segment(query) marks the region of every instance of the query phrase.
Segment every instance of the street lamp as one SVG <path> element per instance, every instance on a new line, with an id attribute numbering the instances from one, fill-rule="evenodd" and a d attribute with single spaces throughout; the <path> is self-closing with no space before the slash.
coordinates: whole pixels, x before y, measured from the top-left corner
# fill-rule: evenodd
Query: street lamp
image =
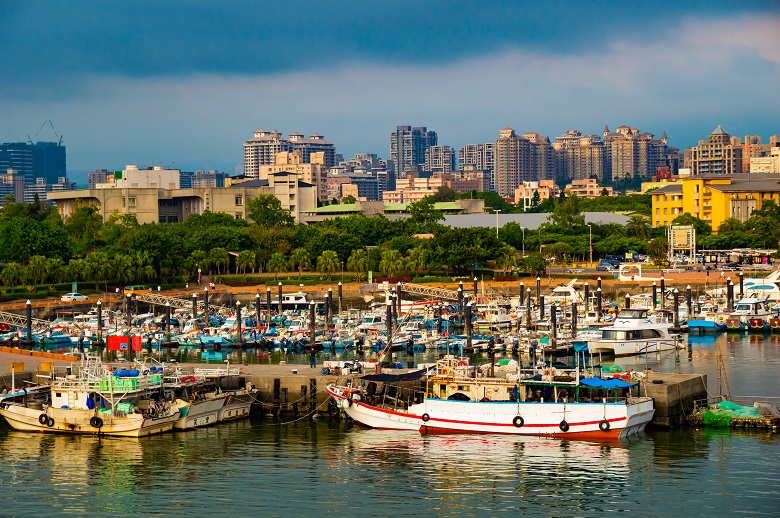
<path id="1" fill-rule="evenodd" d="M 525 228 L 521 226 L 522 236 L 522 250 L 521 257 L 525 258 L 524 257 L 525 244 L 524 242 L 525 238 L 524 236 Z"/>
<path id="2" fill-rule="evenodd" d="M 591 224 L 587 224 L 589 231 L 589 266 L 592 266 L 592 254 L 593 250 L 592 245 L 592 228 Z"/>
<path id="3" fill-rule="evenodd" d="M 491 209 L 495 212 L 496 218 L 496 236 L 498 239 L 499 233 L 499 214 L 501 211 L 501 209 Z"/>

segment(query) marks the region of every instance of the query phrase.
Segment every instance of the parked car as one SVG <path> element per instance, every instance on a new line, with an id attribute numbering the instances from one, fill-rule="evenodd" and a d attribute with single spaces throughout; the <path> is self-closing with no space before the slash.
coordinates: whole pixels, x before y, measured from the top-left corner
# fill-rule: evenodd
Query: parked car
<path id="1" fill-rule="evenodd" d="M 614 271 L 617 267 L 611 263 L 612 262 L 605 260 L 601 260 L 597 265 L 596 270 L 599 271 Z"/>
<path id="2" fill-rule="evenodd" d="M 618 262 L 616 263 L 618 264 L 624 260 L 624 257 L 619 255 L 606 255 L 604 259 L 614 263 L 611 264 L 616 264 L 612 261 Z"/>
<path id="3" fill-rule="evenodd" d="M 83 295 L 79 293 L 67 293 L 61 297 L 61 301 L 66 302 L 70 302 L 83 301 L 88 300 L 88 296 Z"/>
<path id="4" fill-rule="evenodd" d="M 742 270 L 742 265 L 738 263 L 734 262 L 729 262 L 722 265 L 722 270 Z"/>

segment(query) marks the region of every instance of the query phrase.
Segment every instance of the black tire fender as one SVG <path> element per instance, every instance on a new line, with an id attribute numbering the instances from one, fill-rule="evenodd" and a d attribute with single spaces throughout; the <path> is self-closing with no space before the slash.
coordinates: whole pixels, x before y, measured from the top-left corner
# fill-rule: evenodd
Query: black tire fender
<path id="1" fill-rule="evenodd" d="M 569 425 L 567 421 L 566 420 L 562 420 L 559 425 L 560 430 L 563 432 L 567 432 L 569 429 Z"/>
<path id="2" fill-rule="evenodd" d="M 104 424 L 102 418 L 101 418 L 97 416 L 93 416 L 90 420 L 90 424 L 92 427 L 100 429 L 103 425 Z"/>
<path id="3" fill-rule="evenodd" d="M 428 422 L 430 418 L 429 414 L 425 413 L 423 414 L 422 414 L 421 418 L 423 422 Z"/>
<path id="4" fill-rule="evenodd" d="M 48 417 L 47 414 L 43 413 L 39 416 L 38 420 L 41 425 L 46 425 L 48 421 Z"/>
<path id="5" fill-rule="evenodd" d="M 54 418 L 50 417 L 48 417 L 46 425 L 49 427 L 53 427 L 55 423 L 55 422 Z"/>
<path id="6" fill-rule="evenodd" d="M 604 432 L 608 432 L 610 429 L 610 423 L 605 419 L 599 422 L 599 429 Z"/>
<path id="7" fill-rule="evenodd" d="M 515 427 L 519 428 L 523 426 L 524 424 L 524 420 L 522 416 L 518 415 L 514 417 L 512 422 Z"/>
<path id="8" fill-rule="evenodd" d="M 220 352 L 221 350 L 221 344 L 217 343 L 216 343 L 213 348 L 215 352 Z"/>

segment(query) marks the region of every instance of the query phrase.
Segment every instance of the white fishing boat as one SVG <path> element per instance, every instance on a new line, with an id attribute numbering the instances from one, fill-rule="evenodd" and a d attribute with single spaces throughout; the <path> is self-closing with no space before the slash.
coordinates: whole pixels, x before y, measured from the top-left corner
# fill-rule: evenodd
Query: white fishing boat
<path id="1" fill-rule="evenodd" d="M 763 278 L 754 278 L 744 277 L 743 284 L 744 298 L 753 298 L 775 302 L 780 301 L 780 270 L 776 270 L 769 275 Z M 713 297 L 725 297 L 727 294 L 727 288 L 724 281 L 723 286 L 718 288 L 707 290 L 707 294 Z M 734 282 L 734 293 L 739 293 L 739 283 L 736 278 L 731 280 Z"/>
<path id="2" fill-rule="evenodd" d="M 545 301 L 548 303 L 554 303 L 560 305 L 569 305 L 573 302 L 582 303 L 583 299 L 582 295 L 576 290 L 575 285 L 577 279 L 574 279 L 565 284 L 560 284 L 553 289 L 551 294 L 545 296 Z"/>
<path id="3" fill-rule="evenodd" d="M 589 439 L 618 439 L 643 430 L 654 414 L 653 400 L 647 397 L 627 396 L 623 393 L 632 386 L 621 380 L 581 379 L 578 371 L 570 375 L 542 374 L 524 377 L 520 374 L 513 379 L 475 377 L 475 370 L 464 360 L 449 356 L 437 363 L 435 369 L 399 375 L 363 375 L 360 387 L 328 385 L 327 391 L 348 416 L 359 423 L 372 428 L 419 431 L 423 433 L 487 433 L 550 436 Z"/>
<path id="4" fill-rule="evenodd" d="M 678 347 L 679 342 L 677 335 L 670 334 L 669 329 L 674 325 L 670 322 L 660 322 L 656 319 L 649 317 L 649 309 L 627 308 L 621 310 L 612 325 L 601 328 L 601 338 L 587 341 L 590 354 L 598 354 L 613 355 L 617 357 L 636 355 L 672 350 Z"/>
<path id="5" fill-rule="evenodd" d="M 51 404 L 35 405 L 20 403 L 0 403 L 0 413 L 14 429 L 24 431 L 139 437 L 169 431 L 179 416 L 179 409 L 167 401 L 159 398 L 162 381 L 161 374 L 142 374 L 135 370 L 112 371 L 97 358 L 89 357 L 71 368 L 76 373 L 52 380 Z"/>

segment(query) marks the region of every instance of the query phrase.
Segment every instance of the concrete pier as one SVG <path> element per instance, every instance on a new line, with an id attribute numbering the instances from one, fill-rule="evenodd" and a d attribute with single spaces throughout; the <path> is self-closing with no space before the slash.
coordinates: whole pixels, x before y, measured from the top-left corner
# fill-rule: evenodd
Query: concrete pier
<path id="1" fill-rule="evenodd" d="M 694 401 L 707 399 L 707 375 L 664 373 L 650 371 L 640 386 L 640 393 L 653 398 L 655 402 L 655 416 L 649 425 L 661 428 L 675 428 L 686 424 L 686 416 L 694 412 Z"/>

